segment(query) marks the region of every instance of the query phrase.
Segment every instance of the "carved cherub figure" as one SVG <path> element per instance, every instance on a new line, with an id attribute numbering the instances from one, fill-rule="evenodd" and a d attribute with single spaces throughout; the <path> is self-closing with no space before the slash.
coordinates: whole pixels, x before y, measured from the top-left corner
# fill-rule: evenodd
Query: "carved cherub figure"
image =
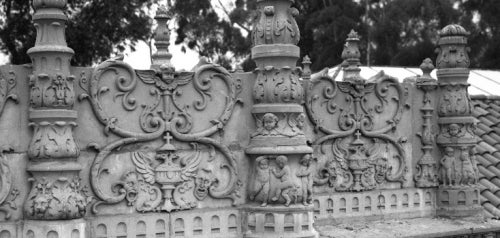
<path id="1" fill-rule="evenodd" d="M 445 154 L 440 161 L 441 167 L 441 175 L 442 181 L 444 185 L 449 185 L 451 186 L 453 182 L 453 174 L 455 167 L 455 162 L 454 149 L 450 147 L 446 147 L 445 150 Z"/>
<path id="2" fill-rule="evenodd" d="M 301 158 L 300 163 L 300 167 L 296 174 L 296 176 L 300 178 L 301 180 L 301 188 L 302 192 L 303 204 L 304 206 L 311 205 L 312 201 L 313 177 L 313 173 L 311 165 L 312 156 L 310 154 L 306 154 Z"/>
<path id="3" fill-rule="evenodd" d="M 295 187 L 295 185 L 290 179 L 290 169 L 287 163 L 288 159 L 285 155 L 281 155 L 276 158 L 276 162 L 278 166 L 278 168 L 274 168 L 271 170 L 275 177 L 280 180 L 280 182 L 276 187 L 276 191 L 275 196 L 270 200 L 275 201 L 277 201 L 281 195 L 285 200 L 285 206 L 289 206 L 291 199 L 289 195 L 290 190 Z"/>
<path id="4" fill-rule="evenodd" d="M 260 156 L 256 158 L 255 175 L 255 181 L 253 190 L 250 195 L 250 200 L 254 200 L 256 196 L 260 194 L 263 198 L 262 199 L 263 201 L 261 205 L 262 207 L 267 206 L 268 197 L 269 197 L 270 180 L 270 176 L 269 161 L 267 156 Z"/>
<path id="5" fill-rule="evenodd" d="M 461 148 L 461 152 L 460 159 L 462 163 L 462 175 L 461 184 L 466 185 L 472 185 L 476 183 L 476 178 L 474 169 L 470 159 L 469 154 L 468 148 L 464 146 L 464 147 Z"/>
<path id="6" fill-rule="evenodd" d="M 272 113 L 267 113 L 262 116 L 262 120 L 257 119 L 257 123 L 262 126 L 257 127 L 257 131 L 251 136 L 264 135 L 276 135 L 280 134 L 277 130 L 279 118 L 274 114 Z"/>
<path id="7" fill-rule="evenodd" d="M 277 129 L 277 124 L 279 120 L 277 116 L 272 113 L 266 113 L 263 117 L 263 125 L 264 129 L 268 131 L 270 134 L 276 127 Z"/>
<path id="8" fill-rule="evenodd" d="M 464 134 L 461 129 L 461 126 L 455 123 L 453 123 L 448 126 L 448 133 L 450 136 L 451 137 L 460 137 Z"/>

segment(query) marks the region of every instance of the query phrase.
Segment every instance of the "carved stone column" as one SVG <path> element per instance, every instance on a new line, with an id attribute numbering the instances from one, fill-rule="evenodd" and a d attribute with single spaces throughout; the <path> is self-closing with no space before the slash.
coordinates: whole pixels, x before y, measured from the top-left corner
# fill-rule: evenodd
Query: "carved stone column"
<path id="1" fill-rule="evenodd" d="M 433 106 L 435 103 L 430 94 L 436 90 L 438 85 L 436 80 L 431 77 L 430 74 L 434 68 L 434 66 L 431 59 L 426 58 L 420 66 L 423 73 L 421 77 L 417 78 L 416 86 L 424 92 L 423 99 L 423 105 L 421 109 L 423 119 L 422 132 L 418 134 L 421 140 L 423 154 L 417 164 L 417 172 L 414 179 L 417 187 L 425 188 L 438 186 L 438 177 L 437 164 L 436 160 L 432 155 L 435 143 L 435 134 L 432 129 L 433 121 L 433 115 L 435 110 Z"/>
<path id="2" fill-rule="evenodd" d="M 436 141 L 442 151 L 442 156 L 439 161 L 440 165 L 440 184 L 437 195 L 438 215 L 449 216 L 469 216 L 480 211 L 479 194 L 477 183 L 478 176 L 473 154 L 477 139 L 474 133 L 475 125 L 475 120 L 472 116 L 470 100 L 467 90 L 468 86 L 469 64 L 467 41 L 468 32 L 462 27 L 458 25 L 449 25 L 440 30 L 440 34 L 437 62 L 437 73 L 439 89 L 438 115 L 439 133 Z"/>
<path id="3" fill-rule="evenodd" d="M 33 66 L 33 73 L 29 76 L 30 96 L 30 108 L 29 113 L 30 125 L 33 129 L 33 135 L 28 150 L 29 162 L 26 170 L 31 174 L 31 190 L 24 205 L 24 213 L 26 220 L 23 232 L 24 237 L 45 237 L 49 234 L 61 237 L 85 237 L 85 222 L 82 218 L 85 214 L 88 200 L 81 187 L 79 173 L 81 166 L 77 161 L 80 151 L 73 138 L 73 129 L 76 125 L 77 112 L 73 108 L 75 100 L 74 83 L 74 76 L 70 75 L 70 61 L 75 51 L 67 46 L 65 38 L 65 25 L 67 18 L 63 11 L 67 0 L 33 0 L 33 6 L 35 13 L 33 17 L 34 25 L 37 31 L 35 46 L 28 50 Z M 77 219 L 72 221 L 59 221 Z"/>
<path id="4" fill-rule="evenodd" d="M 304 96 L 304 91 L 299 80 L 300 69 L 295 66 L 300 55 L 300 49 L 296 45 L 300 38 L 300 33 L 294 18 L 298 14 L 298 10 L 291 7 L 292 0 L 258 0 L 257 15 L 253 32 L 253 40 L 252 57 L 258 67 L 255 71 L 256 79 L 253 90 L 254 104 L 252 110 L 256 123 L 255 132 L 251 134 L 250 146 L 246 151 L 252 159 L 251 163 L 253 168 L 249 182 L 249 198 L 256 203 L 251 203 L 246 211 L 247 223 L 244 227 L 246 237 L 311 237 L 318 236 L 312 225 L 313 220 L 312 207 L 312 183 L 313 179 L 312 158 L 312 148 L 306 144 L 307 139 L 304 133 L 305 117 L 303 106 Z"/>

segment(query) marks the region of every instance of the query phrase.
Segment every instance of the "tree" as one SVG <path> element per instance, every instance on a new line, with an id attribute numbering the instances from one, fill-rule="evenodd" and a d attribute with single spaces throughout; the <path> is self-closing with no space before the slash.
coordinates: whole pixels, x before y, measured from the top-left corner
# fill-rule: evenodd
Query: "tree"
<path id="1" fill-rule="evenodd" d="M 368 17 L 368 21 L 371 38 L 369 41 L 373 46 L 373 54 L 372 63 L 376 65 L 415 66 L 419 66 L 423 59 L 434 56 L 434 52 L 438 35 L 438 31 L 445 26 L 452 23 L 458 23 L 460 14 L 459 9 L 453 8 L 453 1 L 447 0 L 376 0 L 369 3 L 370 13 Z"/>
<path id="2" fill-rule="evenodd" d="M 67 14 L 69 18 L 66 31 L 68 45 L 76 52 L 72 64 L 79 66 L 88 66 L 110 57 L 111 53 L 123 52 L 126 47 L 131 47 L 133 51 L 136 41 L 150 39 L 152 32 L 152 20 L 146 10 L 158 0 L 94 0 L 90 1 L 80 0 L 70 0 L 68 3 Z M 34 45 L 36 34 L 30 17 L 33 12 L 30 0 L 3 0 L 0 15 L 3 19 L 0 23 L 0 50 L 10 55 L 11 64 L 22 64 L 30 62 L 29 56 L 25 52 Z"/>
<path id="3" fill-rule="evenodd" d="M 225 54 L 229 52 L 232 53 L 234 58 L 241 59 L 247 57 L 251 44 L 250 38 L 244 36 L 244 32 L 248 37 L 250 33 L 251 12 L 247 9 L 250 9 L 246 2 L 242 0 L 235 1 L 235 7 L 230 13 L 219 0 L 219 2 L 229 20 L 225 20 L 218 15 L 214 9 L 210 0 L 179 0 L 174 2 L 171 9 L 177 24 L 177 33 L 176 44 L 183 44 L 183 47 L 187 47 L 196 51 L 201 55 L 227 68 L 231 68 L 230 60 Z M 250 7 L 255 6 L 250 1 Z"/>

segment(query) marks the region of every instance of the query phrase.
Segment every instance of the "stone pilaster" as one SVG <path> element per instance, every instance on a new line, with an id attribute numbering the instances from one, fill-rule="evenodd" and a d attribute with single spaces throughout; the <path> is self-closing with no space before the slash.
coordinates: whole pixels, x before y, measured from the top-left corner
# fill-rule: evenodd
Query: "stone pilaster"
<path id="1" fill-rule="evenodd" d="M 29 118 L 33 133 L 28 150 L 29 162 L 26 170 L 31 174 L 31 190 L 24 204 L 24 214 L 27 221 L 24 226 L 23 235 L 28 237 L 32 234 L 56 234 L 60 237 L 85 237 L 85 221 L 81 218 L 85 215 L 88 199 L 81 186 L 79 174 L 81 166 L 77 161 L 80 151 L 73 138 L 73 130 L 76 125 L 77 111 L 73 110 L 75 100 L 74 83 L 74 76 L 70 75 L 70 61 L 75 51 L 67 46 L 65 38 L 65 30 L 67 18 L 63 11 L 66 5 L 66 0 L 34 0 L 33 5 L 35 12 L 33 19 L 37 34 L 35 46 L 27 50 L 33 65 L 33 71 L 29 78 L 30 101 Z"/>
<path id="2" fill-rule="evenodd" d="M 245 211 L 246 216 L 249 223 L 245 225 L 245 237 L 313 237 L 318 235 L 312 226 L 313 217 L 312 210 L 312 187 L 313 175 L 312 148 L 306 144 L 307 139 L 304 133 L 305 117 L 303 106 L 304 96 L 304 90 L 299 80 L 300 69 L 295 67 L 301 51 L 297 45 L 300 38 L 300 33 L 294 17 L 298 14 L 298 10 L 291 7 L 292 0 L 259 0 L 256 20 L 253 32 L 253 40 L 252 57 L 258 67 L 255 71 L 256 79 L 253 89 L 254 104 L 252 108 L 252 114 L 255 119 L 256 127 L 255 132 L 251 134 L 250 147 L 245 151 L 252 158 L 253 171 L 250 176 L 249 193 L 249 199 L 253 201 Z"/>
<path id="3" fill-rule="evenodd" d="M 439 91 L 439 99 L 437 108 L 439 129 L 436 141 L 442 153 L 440 160 L 440 183 L 437 195 L 437 215 L 450 216 L 467 216 L 477 213 L 481 208 L 479 202 L 479 190 L 477 184 L 478 175 L 473 153 L 477 140 L 474 133 L 475 125 L 475 120 L 472 116 L 470 99 L 467 90 L 468 86 L 469 64 L 467 41 L 468 32 L 462 27 L 458 25 L 448 25 L 440 31 L 438 54 L 436 62 Z"/>
<path id="4" fill-rule="evenodd" d="M 420 66 L 423 73 L 423 76 L 417 78 L 416 87 L 424 92 L 423 97 L 423 105 L 421 109 L 423 121 L 422 126 L 422 131 L 418 135 L 421 140 L 423 154 L 417 164 L 417 172 L 414 177 L 417 187 L 426 188 L 438 186 L 438 175 L 436 159 L 432 155 L 432 151 L 434 150 L 435 140 L 435 133 L 432 128 L 433 123 L 434 107 L 435 102 L 431 95 L 436 89 L 438 85 L 436 80 L 431 77 L 430 74 L 434 68 L 434 66 L 431 59 L 426 58 Z"/>

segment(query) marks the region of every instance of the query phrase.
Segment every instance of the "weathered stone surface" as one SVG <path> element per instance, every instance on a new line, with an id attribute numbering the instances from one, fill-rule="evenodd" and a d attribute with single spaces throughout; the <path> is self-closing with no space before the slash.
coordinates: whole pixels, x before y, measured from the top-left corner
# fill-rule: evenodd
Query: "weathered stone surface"
<path id="1" fill-rule="evenodd" d="M 0 224 L 0 237 L 232 237 L 319 237 L 313 224 L 369 219 L 444 216 L 469 216 L 480 212 L 475 149 L 475 124 L 467 92 L 468 64 L 465 29 L 452 24 L 441 31 L 439 55 L 436 62 L 438 81 L 429 76 L 434 66 L 428 58 L 422 64 L 422 76 L 406 79 L 402 82 L 381 72 L 368 80 L 360 76 L 359 36 L 353 30 L 347 37 L 343 58 L 344 79 L 340 82 L 325 74 L 311 74 L 309 60 L 305 57 L 302 68 L 295 66 L 301 51 L 296 45 L 301 37 L 294 19 L 298 13 L 289 0 L 259 0 L 251 54 L 258 67 L 254 73 L 230 73 L 219 65 L 201 63 L 192 72 L 176 71 L 170 61 L 173 56 L 168 52 L 169 32 L 167 24 L 170 17 L 167 9 L 161 8 L 155 18 L 159 24 L 155 37 L 157 50 L 150 70 L 135 70 L 118 58 L 105 61 L 95 67 L 71 67 L 68 63 L 74 52 L 66 46 L 63 31 L 66 19 L 63 10 L 66 0 L 40 0 L 34 2 L 35 14 L 33 18 L 39 35 L 36 44 L 28 53 L 34 64 L 26 66 L 0 66 Z"/>

